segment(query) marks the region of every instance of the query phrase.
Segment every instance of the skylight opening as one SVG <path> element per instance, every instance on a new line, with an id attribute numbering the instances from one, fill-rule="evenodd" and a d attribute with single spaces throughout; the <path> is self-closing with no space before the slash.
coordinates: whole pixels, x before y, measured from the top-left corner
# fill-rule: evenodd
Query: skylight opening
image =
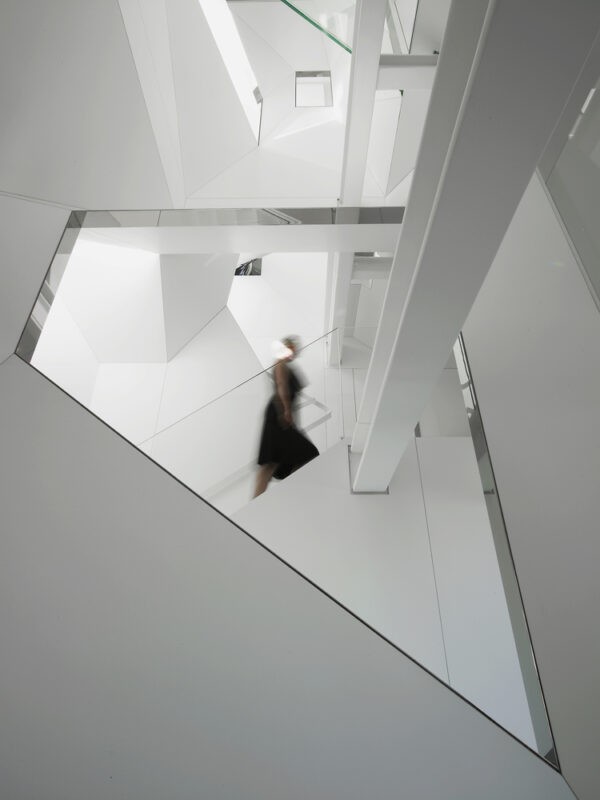
<path id="1" fill-rule="evenodd" d="M 331 71 L 300 71 L 295 73 L 295 103 L 296 107 L 331 107 L 333 104 L 331 77 Z"/>

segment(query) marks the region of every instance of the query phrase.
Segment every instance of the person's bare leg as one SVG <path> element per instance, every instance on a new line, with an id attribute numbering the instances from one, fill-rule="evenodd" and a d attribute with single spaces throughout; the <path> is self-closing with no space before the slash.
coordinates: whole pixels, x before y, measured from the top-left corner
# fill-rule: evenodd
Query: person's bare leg
<path id="1" fill-rule="evenodd" d="M 272 476 L 277 466 L 276 464 L 268 463 L 270 464 L 261 465 L 259 468 L 256 479 L 254 498 L 257 497 L 265 491 Z"/>

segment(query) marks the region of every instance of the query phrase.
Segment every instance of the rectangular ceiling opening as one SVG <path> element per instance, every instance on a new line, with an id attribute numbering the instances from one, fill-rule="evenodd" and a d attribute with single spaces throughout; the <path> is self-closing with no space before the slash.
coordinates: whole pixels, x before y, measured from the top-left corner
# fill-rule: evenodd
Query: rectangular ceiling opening
<path id="1" fill-rule="evenodd" d="M 299 71 L 295 73 L 295 103 L 296 107 L 327 107 L 333 105 L 333 101 L 331 79 L 331 71 Z"/>

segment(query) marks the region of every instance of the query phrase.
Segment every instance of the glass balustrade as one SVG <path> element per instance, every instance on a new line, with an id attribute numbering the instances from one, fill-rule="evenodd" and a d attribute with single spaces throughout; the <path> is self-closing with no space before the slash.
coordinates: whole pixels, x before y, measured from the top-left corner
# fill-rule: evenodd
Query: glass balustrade
<path id="1" fill-rule="evenodd" d="M 159 211 L 95 211 L 73 212 L 71 225 L 75 228 L 91 229 L 118 228 L 140 229 L 182 227 L 258 226 L 303 225 L 334 225 L 337 220 L 337 209 L 329 207 L 309 207 L 307 208 L 231 208 L 209 209 L 167 209 Z M 360 207 L 357 224 L 396 224 L 402 222 L 404 206 Z M 348 206 L 342 210 L 347 214 Z"/>
<path id="2" fill-rule="evenodd" d="M 353 35 L 355 8 L 355 0 L 281 0 L 281 2 L 315 28 L 348 53 L 351 53 L 351 44 Z"/>
<path id="3" fill-rule="evenodd" d="M 252 499 L 259 441 L 265 408 L 274 391 L 273 369 L 266 369 L 157 431 L 138 446 L 172 474 L 224 513 L 232 514 Z M 341 386 L 338 362 L 339 341 L 338 331 L 334 330 L 299 350 L 292 367 L 305 387 L 296 399 L 296 418 L 299 426 L 322 453 L 343 438 Z"/>
<path id="4" fill-rule="evenodd" d="M 518 582 L 491 459 L 464 341 L 461 335 L 455 344 L 450 366 L 456 367 L 457 381 L 454 385 L 460 388 L 460 395 L 454 394 L 450 400 L 450 382 L 444 379 L 452 370 L 446 369 L 436 392 L 438 398 L 445 394 L 443 413 L 452 436 L 470 435 L 480 486 L 472 497 L 473 511 L 476 503 L 481 511 L 479 545 L 474 538 L 471 553 L 464 553 L 464 559 L 478 556 L 476 548 L 487 541 L 489 566 L 499 578 L 496 618 L 489 618 L 488 623 L 497 640 L 502 641 L 501 634 L 506 638 L 505 646 L 498 650 L 498 658 L 506 659 L 513 650 L 513 672 L 520 672 L 518 689 L 522 694 L 524 707 L 529 711 L 529 720 L 523 720 L 531 730 L 529 737 L 524 736 L 522 729 L 516 733 L 554 766 L 558 765 L 552 734 Z M 417 431 L 419 437 L 427 434 L 426 427 L 431 425 L 431 414 L 436 398 L 435 394 L 427 418 L 423 417 Z M 459 691 L 487 711 L 470 686 L 458 685 Z M 452 648 L 454 635 L 451 624 L 447 624 L 445 634 L 448 647 Z M 454 597 L 448 597 L 445 602 L 456 602 L 465 585 L 456 588 Z M 457 428 L 457 420 L 466 418 L 467 427 L 464 432 Z M 456 412 L 452 408 L 453 399 L 462 396 L 462 408 L 457 403 Z M 477 561 L 479 570 L 485 562 L 482 551 Z M 452 617 L 442 605 L 442 619 Z M 437 418 L 433 424 L 440 426 L 439 405 Z M 466 584 L 476 585 L 476 581 L 467 578 Z"/>

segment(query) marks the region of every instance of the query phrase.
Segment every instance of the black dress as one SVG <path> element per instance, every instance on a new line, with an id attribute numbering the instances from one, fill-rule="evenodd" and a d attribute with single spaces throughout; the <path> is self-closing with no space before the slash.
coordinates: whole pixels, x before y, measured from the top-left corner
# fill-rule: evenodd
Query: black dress
<path id="1" fill-rule="evenodd" d="M 281 403 L 276 391 L 266 407 L 259 449 L 258 465 L 277 464 L 273 477 L 280 479 L 284 478 L 320 454 L 314 445 L 294 424 L 285 426 L 281 422 L 282 412 Z M 302 388 L 302 384 L 293 370 L 286 363 L 285 367 L 288 383 L 288 395 L 292 409 L 295 398 Z"/>

